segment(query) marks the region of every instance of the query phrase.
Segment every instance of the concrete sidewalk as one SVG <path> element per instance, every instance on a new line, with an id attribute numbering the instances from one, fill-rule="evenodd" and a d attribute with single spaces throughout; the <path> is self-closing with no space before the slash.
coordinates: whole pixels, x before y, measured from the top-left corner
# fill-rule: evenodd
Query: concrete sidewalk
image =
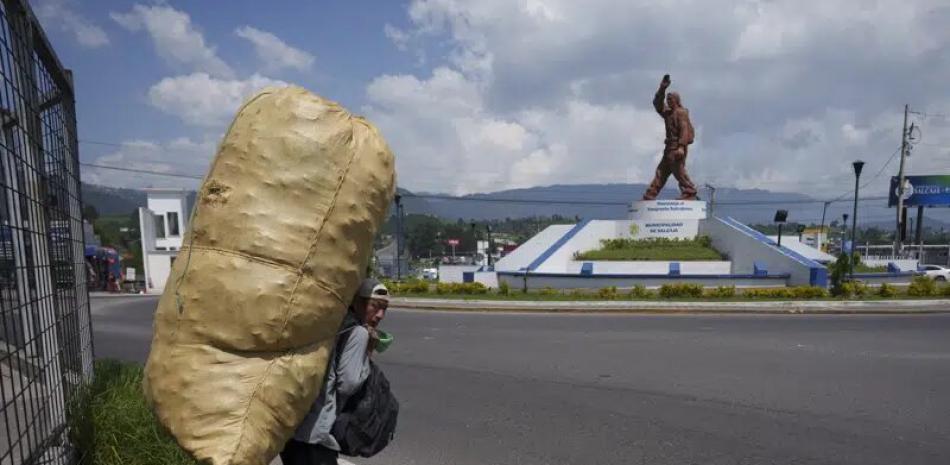
<path id="1" fill-rule="evenodd" d="M 427 298 L 392 298 L 391 307 L 409 309 L 463 311 L 485 311 L 571 313 L 728 313 L 773 314 L 803 313 L 812 314 L 896 314 L 950 313 L 950 299 L 849 301 L 829 300 L 799 301 L 736 301 L 732 302 L 714 301 L 524 301 L 470 300 Z"/>

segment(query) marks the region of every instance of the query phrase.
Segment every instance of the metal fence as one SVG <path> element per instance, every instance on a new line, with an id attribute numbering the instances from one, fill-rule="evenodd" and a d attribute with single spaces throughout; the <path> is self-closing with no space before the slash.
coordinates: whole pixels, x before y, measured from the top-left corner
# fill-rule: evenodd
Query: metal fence
<path id="1" fill-rule="evenodd" d="M 26 0 L 0 0 L 0 203 L 0 396 L 0 465 L 72 463 L 74 455 L 67 441 L 66 408 L 77 389 L 92 376 L 92 342 L 84 256 L 77 141 L 73 88 L 69 72 L 62 67 Z"/>

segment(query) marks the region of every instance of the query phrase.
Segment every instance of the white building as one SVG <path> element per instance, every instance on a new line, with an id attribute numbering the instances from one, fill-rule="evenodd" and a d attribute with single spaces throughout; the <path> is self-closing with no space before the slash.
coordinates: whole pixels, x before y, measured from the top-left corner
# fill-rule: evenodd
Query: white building
<path id="1" fill-rule="evenodd" d="M 147 207 L 139 209 L 139 214 L 143 263 L 146 291 L 159 293 L 163 291 L 175 259 L 181 247 L 187 226 L 189 209 L 187 203 L 187 191 L 178 189 L 146 189 L 147 197 Z"/>

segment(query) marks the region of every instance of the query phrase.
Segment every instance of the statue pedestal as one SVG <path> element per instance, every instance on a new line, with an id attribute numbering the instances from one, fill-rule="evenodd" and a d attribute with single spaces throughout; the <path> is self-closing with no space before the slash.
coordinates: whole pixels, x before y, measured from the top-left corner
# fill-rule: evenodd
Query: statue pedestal
<path id="1" fill-rule="evenodd" d="M 637 239 L 662 238 L 675 239 L 694 239 L 699 233 L 699 222 L 707 217 L 706 201 L 668 200 L 652 200 L 650 201 L 634 201 L 629 208 L 630 225 L 628 238 Z"/>

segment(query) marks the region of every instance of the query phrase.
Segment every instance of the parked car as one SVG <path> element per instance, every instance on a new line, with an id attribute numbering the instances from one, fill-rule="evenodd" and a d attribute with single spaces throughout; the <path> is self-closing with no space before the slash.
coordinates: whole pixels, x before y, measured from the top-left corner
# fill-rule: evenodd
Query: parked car
<path id="1" fill-rule="evenodd" d="M 924 272 L 925 275 L 930 277 L 937 281 L 943 282 L 950 281 L 950 268 L 945 267 L 937 265 L 923 265 L 919 268 Z"/>

